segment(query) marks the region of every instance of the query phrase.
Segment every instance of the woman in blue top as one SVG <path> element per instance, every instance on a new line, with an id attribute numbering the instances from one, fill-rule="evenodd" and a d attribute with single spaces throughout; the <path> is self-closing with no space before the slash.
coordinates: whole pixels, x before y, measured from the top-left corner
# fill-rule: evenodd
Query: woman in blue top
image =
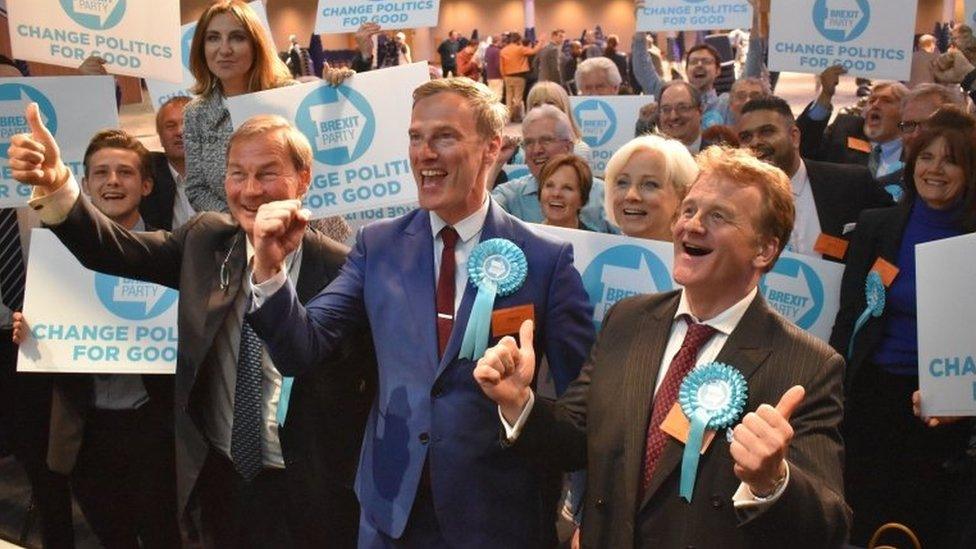
<path id="1" fill-rule="evenodd" d="M 901 522 L 917 532 L 924 547 L 948 547 L 951 542 L 946 536 L 955 512 L 952 495 L 958 487 L 958 467 L 962 467 L 969 423 L 965 421 L 933 429 L 927 427 L 913 415 L 911 396 L 918 386 L 918 360 L 915 245 L 973 232 L 976 227 L 976 119 L 952 107 L 944 107 L 930 117 L 915 144 L 906 153 L 906 197 L 896 206 L 862 212 L 853 235 L 841 288 L 841 304 L 830 342 L 841 354 L 849 353 L 845 384 L 846 402 L 844 432 L 846 444 L 845 491 L 854 514 L 851 542 L 864 547 L 873 531 L 886 522 Z M 866 307 L 865 279 L 879 257 L 899 269 L 886 291 L 886 303 L 881 317 L 871 317 L 855 335 L 854 324 Z"/>

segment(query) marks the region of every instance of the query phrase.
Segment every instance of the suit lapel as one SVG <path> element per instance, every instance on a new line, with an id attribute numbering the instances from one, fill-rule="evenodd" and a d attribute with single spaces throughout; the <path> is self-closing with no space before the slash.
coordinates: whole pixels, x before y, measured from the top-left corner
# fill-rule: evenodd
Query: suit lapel
<path id="1" fill-rule="evenodd" d="M 200 352 L 204 352 L 211 348 L 216 333 L 222 325 L 242 286 L 246 257 L 246 248 L 245 235 L 239 228 L 235 227 L 235 231 L 229 233 L 221 246 L 217 246 L 212 255 L 213 263 L 212 272 L 216 275 L 211 278 L 212 282 L 208 298 L 204 323 L 205 346 Z M 204 359 L 201 354 L 194 363 L 198 364 Z M 221 286 L 224 279 L 227 284 L 225 288 Z M 199 372 L 199 368 L 195 368 L 195 374 Z"/>
<path id="2" fill-rule="evenodd" d="M 324 282 L 328 282 L 323 262 L 317 261 L 317 251 L 316 242 L 311 232 L 307 231 L 303 238 L 301 261 L 296 288 L 296 292 L 300 302 L 304 304 L 317 294 L 322 287 Z"/>
<path id="3" fill-rule="evenodd" d="M 402 255 L 404 259 L 401 273 L 401 285 L 409 305 L 407 313 L 412 317 L 412 324 L 421 336 L 417 344 L 419 349 L 426 354 L 424 362 L 433 366 L 438 363 L 437 357 L 438 349 L 436 325 L 436 306 L 433 243 L 429 213 L 425 210 L 417 210 L 411 223 L 405 228 Z"/>
<path id="4" fill-rule="evenodd" d="M 833 210 L 834 204 L 829 200 L 830 196 L 830 192 L 824 187 L 828 184 L 822 179 L 823 172 L 821 167 L 818 163 L 804 159 L 808 178 L 816 209 L 818 219 L 822 232 L 839 236 L 839 233 L 833 225 L 832 220 L 837 218 Z"/>
<path id="5" fill-rule="evenodd" d="M 672 298 L 664 301 L 649 309 L 646 315 L 642 315 L 639 325 L 635 327 L 635 339 L 625 365 L 624 400 L 621 410 L 630 410 L 629 417 L 621 418 L 626 421 L 627 429 L 624 451 L 624 465 L 623 470 L 628 472 L 625 481 L 627 501 L 637 501 L 642 472 L 649 423 L 652 410 L 653 394 L 660 371 L 660 365 L 669 339 L 674 316 L 680 299 L 680 292 L 675 292 Z M 652 487 L 649 493 L 656 489 L 652 478 Z"/>
<path id="6" fill-rule="evenodd" d="M 715 361 L 730 365 L 739 370 L 748 382 L 758 367 L 764 363 L 772 350 L 764 341 L 763 336 L 768 330 L 764 329 L 764 322 L 770 313 L 761 297 L 758 293 L 735 329 L 730 335 Z M 656 467 L 648 489 L 641 506 L 645 505 L 679 464 L 682 458 L 683 445 L 669 437 Z M 714 442 L 705 453 L 713 452 L 715 447 Z"/>

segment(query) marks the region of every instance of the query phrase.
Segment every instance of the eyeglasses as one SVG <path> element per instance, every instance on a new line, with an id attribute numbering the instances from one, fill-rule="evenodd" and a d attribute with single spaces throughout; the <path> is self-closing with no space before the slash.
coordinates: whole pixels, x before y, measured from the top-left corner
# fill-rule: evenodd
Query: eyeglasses
<path id="1" fill-rule="evenodd" d="M 567 139 L 563 139 L 550 136 L 545 136 L 538 138 L 527 138 L 522 140 L 522 145 L 526 150 L 537 145 L 543 148 L 547 148 L 555 144 L 570 141 Z"/>
<path id="2" fill-rule="evenodd" d="M 703 66 L 716 65 L 715 60 L 711 57 L 701 57 L 692 59 L 691 58 L 687 59 L 686 64 L 689 66 Z"/>
<path id="3" fill-rule="evenodd" d="M 676 105 L 661 105 L 659 108 L 659 114 L 666 116 L 674 113 L 678 115 L 684 115 L 694 110 L 698 110 L 696 106 L 689 104 L 680 104 Z"/>
<path id="4" fill-rule="evenodd" d="M 910 134 L 915 132 L 918 130 L 923 130 L 925 127 L 925 122 L 903 121 L 897 124 L 898 129 L 905 134 Z"/>

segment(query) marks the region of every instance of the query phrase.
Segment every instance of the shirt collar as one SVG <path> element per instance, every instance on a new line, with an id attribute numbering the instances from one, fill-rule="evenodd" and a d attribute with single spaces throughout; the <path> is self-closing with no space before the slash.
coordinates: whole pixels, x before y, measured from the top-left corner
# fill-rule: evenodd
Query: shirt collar
<path id="1" fill-rule="evenodd" d="M 731 334 L 737 326 L 757 294 L 757 289 L 755 286 L 745 297 L 718 315 L 709 320 L 700 323 L 713 327 L 719 332 L 727 336 Z M 684 290 L 682 290 L 677 311 L 676 312 L 674 318 L 677 319 L 684 315 L 686 315 L 698 323 L 699 319 L 692 313 Z"/>
<path id="2" fill-rule="evenodd" d="M 476 211 L 464 219 L 453 225 L 453 227 L 458 234 L 462 242 L 466 242 L 472 238 L 481 231 L 486 219 L 490 203 L 487 192 L 486 194 L 483 203 Z M 449 224 L 433 211 L 429 211 L 432 235 L 436 240 L 441 230 Z"/>
<path id="3" fill-rule="evenodd" d="M 181 185 L 184 183 L 183 178 L 174 167 L 171 163 L 167 161 L 167 166 L 172 176 L 175 183 Z"/>
<path id="4" fill-rule="evenodd" d="M 522 189 L 522 195 L 528 196 L 537 195 L 539 191 L 538 183 L 534 176 L 531 173 L 518 179 L 515 181 L 524 182 Z"/>
<path id="5" fill-rule="evenodd" d="M 805 162 L 801 159 L 798 168 L 791 178 L 792 194 L 796 197 L 803 195 L 809 183 Z"/>
<path id="6" fill-rule="evenodd" d="M 143 218 L 140 216 L 137 221 L 130 230 L 133 231 L 146 231 L 146 226 Z"/>
<path id="7" fill-rule="evenodd" d="M 883 143 L 871 142 L 872 147 L 877 146 L 881 146 L 881 157 L 888 158 L 897 152 L 899 156 L 902 148 L 902 141 L 899 137 Z"/>
<path id="8" fill-rule="evenodd" d="M 701 151 L 702 143 L 702 136 L 700 132 L 699 135 L 693 143 L 687 147 L 692 154 L 694 155 Z"/>

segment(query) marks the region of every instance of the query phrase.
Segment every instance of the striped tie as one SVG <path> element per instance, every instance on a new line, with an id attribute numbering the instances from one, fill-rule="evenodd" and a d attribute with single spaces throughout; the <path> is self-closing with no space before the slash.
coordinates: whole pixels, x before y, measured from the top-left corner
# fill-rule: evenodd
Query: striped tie
<path id="1" fill-rule="evenodd" d="M 247 481 L 254 479 L 262 469 L 262 443 L 261 439 L 262 421 L 262 382 L 263 376 L 261 364 L 262 343 L 246 319 L 242 325 L 240 346 L 237 366 L 234 401 L 231 446 L 231 458 L 238 473 Z"/>
<path id="2" fill-rule="evenodd" d="M 10 310 L 17 311 L 21 310 L 23 305 L 25 281 L 25 270 L 16 213 L 16 208 L 1 208 L 0 213 L 0 256 L 0 296 L 5 304 Z"/>

